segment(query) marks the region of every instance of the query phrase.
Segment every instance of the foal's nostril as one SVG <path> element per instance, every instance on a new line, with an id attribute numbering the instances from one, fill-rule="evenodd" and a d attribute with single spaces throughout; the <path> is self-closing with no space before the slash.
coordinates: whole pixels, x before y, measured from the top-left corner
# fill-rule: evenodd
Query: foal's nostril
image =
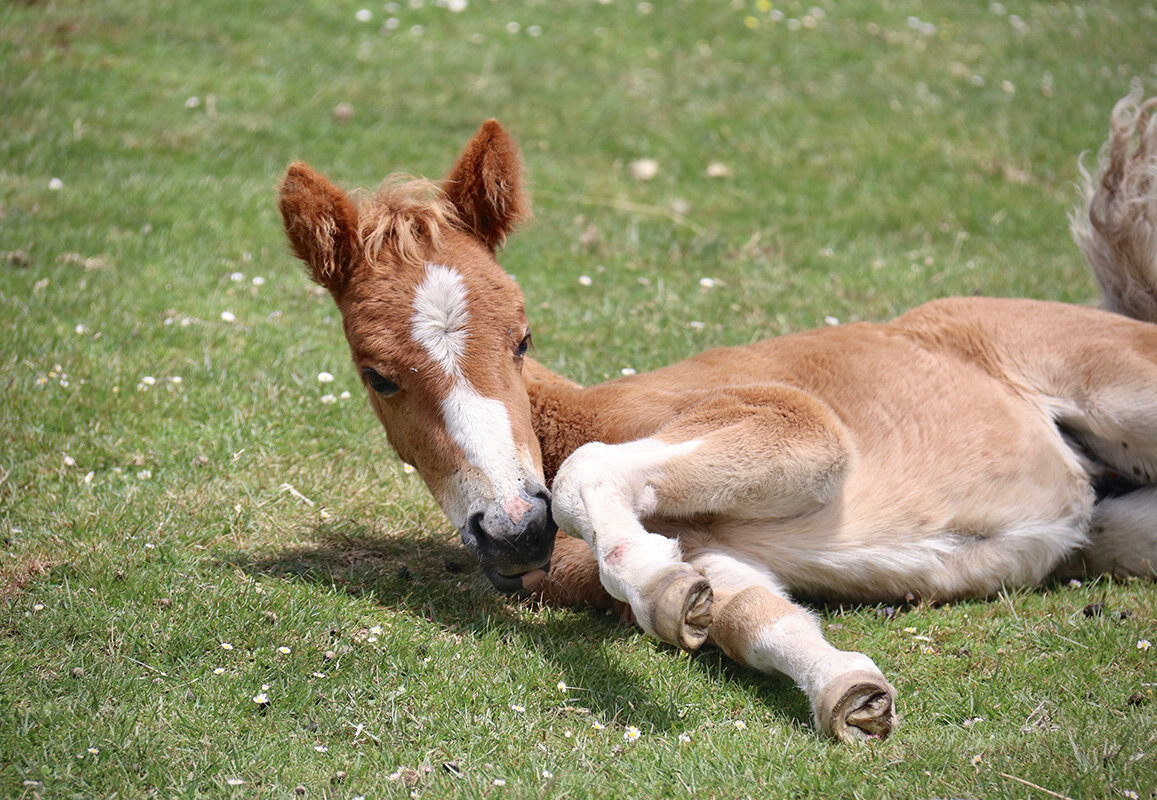
<path id="1" fill-rule="evenodd" d="M 478 552 L 491 537 L 485 532 L 484 523 L 485 513 L 480 511 L 471 514 L 466 524 L 460 531 L 463 542 L 469 549 Z"/>

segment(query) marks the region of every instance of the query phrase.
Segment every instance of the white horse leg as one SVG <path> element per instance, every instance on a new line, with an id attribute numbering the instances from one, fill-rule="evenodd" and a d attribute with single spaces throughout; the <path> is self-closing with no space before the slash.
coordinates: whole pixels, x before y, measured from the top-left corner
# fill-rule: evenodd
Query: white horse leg
<path id="1" fill-rule="evenodd" d="M 629 604 L 639 626 L 652 636 L 687 649 L 695 649 L 705 641 L 710 617 L 711 591 L 707 581 L 683 561 L 679 541 L 646 531 L 639 519 L 656 513 L 658 502 L 654 486 L 673 459 L 694 451 L 699 443 L 686 441 L 672 446 L 651 438 L 618 445 L 591 443 L 576 450 L 563 465 L 554 481 L 553 512 L 556 521 L 565 532 L 582 537 L 596 553 L 601 583 L 612 596 Z"/>
<path id="2" fill-rule="evenodd" d="M 816 726 L 823 732 L 844 742 L 886 737 L 897 722 L 894 710 L 895 691 L 874 662 L 862 653 L 838 650 L 825 640 L 815 616 L 789 600 L 773 575 L 764 568 L 726 551 L 707 548 L 689 555 L 689 562 L 704 573 L 715 591 L 714 619 L 710 628 L 710 639 L 737 661 L 760 671 L 784 673 L 794 680 L 809 698 Z"/>
<path id="3" fill-rule="evenodd" d="M 699 406 L 650 438 L 614 445 L 591 443 L 577 449 L 561 467 L 553 485 L 555 519 L 566 532 L 583 538 L 595 551 L 602 583 L 611 595 L 629 604 L 640 626 L 652 636 L 692 650 L 705 640 L 710 619 L 711 588 L 696 569 L 684 562 L 679 541 L 645 530 L 642 519 L 680 520 L 702 515 L 747 518 L 784 518 L 816 509 L 830 498 L 843 478 L 848 453 L 842 426 L 826 406 L 804 392 L 786 387 L 766 387 L 723 395 Z"/>

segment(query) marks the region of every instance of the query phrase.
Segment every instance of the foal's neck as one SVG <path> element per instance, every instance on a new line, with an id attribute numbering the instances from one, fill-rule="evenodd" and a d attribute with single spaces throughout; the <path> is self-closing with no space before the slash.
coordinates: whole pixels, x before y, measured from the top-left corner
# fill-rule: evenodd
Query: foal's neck
<path id="1" fill-rule="evenodd" d="M 597 404 L 593 405 L 583 396 L 586 391 L 582 386 L 553 372 L 530 357 L 524 363 L 523 374 L 530 401 L 534 428 L 542 450 L 544 471 L 547 485 L 551 484 L 558 469 L 567 456 L 581 445 L 600 437 Z"/>

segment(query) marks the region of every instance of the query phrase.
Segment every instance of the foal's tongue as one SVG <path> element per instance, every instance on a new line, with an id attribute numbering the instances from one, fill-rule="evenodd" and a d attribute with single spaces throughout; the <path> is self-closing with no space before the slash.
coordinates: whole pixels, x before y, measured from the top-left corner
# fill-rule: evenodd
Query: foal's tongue
<path id="1" fill-rule="evenodd" d="M 524 589 L 531 591 L 547 576 L 547 572 L 541 569 L 534 569 L 521 576 L 522 585 Z"/>

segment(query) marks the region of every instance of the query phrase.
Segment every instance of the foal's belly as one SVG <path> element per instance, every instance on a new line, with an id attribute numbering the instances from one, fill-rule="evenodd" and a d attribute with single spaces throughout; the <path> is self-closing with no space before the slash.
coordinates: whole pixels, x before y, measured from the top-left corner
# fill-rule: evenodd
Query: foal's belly
<path id="1" fill-rule="evenodd" d="M 679 535 L 689 558 L 697 548 L 720 546 L 768 569 L 793 593 L 831 600 L 890 601 L 909 594 L 939 600 L 992 595 L 1003 586 L 1033 585 L 1044 579 L 1065 556 L 1084 542 L 1095 498 L 1088 476 L 1051 422 L 1029 405 L 1010 401 L 986 410 L 998 415 L 983 434 L 958 425 L 945 432 L 932 425 L 890 440 L 877 432 L 874 447 L 859 452 L 837 496 L 819 511 L 791 519 L 712 520 Z"/>

